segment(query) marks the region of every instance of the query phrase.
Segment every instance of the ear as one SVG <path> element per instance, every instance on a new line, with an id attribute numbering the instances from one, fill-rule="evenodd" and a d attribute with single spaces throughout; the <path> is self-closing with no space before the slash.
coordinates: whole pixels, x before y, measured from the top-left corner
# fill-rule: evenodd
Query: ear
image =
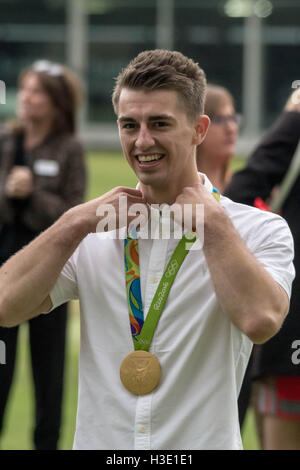
<path id="1" fill-rule="evenodd" d="M 208 130 L 210 123 L 210 118 L 206 115 L 200 115 L 197 119 L 195 127 L 195 145 L 197 145 L 201 144 L 203 140 L 204 140 Z"/>

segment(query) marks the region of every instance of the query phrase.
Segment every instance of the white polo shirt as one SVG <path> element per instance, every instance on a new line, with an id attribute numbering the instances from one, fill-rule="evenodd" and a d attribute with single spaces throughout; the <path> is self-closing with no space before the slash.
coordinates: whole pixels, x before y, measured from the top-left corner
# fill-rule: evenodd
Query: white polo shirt
<path id="1" fill-rule="evenodd" d="M 126 390 L 120 380 L 119 369 L 124 357 L 134 350 L 131 336 L 125 286 L 123 239 L 109 239 L 107 233 L 87 235 L 66 264 L 51 294 L 54 307 L 66 301 L 79 298 L 81 315 L 81 339 L 79 369 L 79 395 L 74 449 L 146 450 L 153 449 L 242 449 L 238 417 L 237 399 L 252 347 L 251 341 L 235 327 L 221 309 L 215 294 L 203 250 L 189 251 L 178 273 L 170 292 L 153 338 L 150 351 L 158 357 L 162 368 L 162 377 L 158 388 L 148 395 L 136 396 Z M 227 198 L 221 196 L 221 203 L 248 247 L 259 261 L 290 296 L 291 284 L 294 276 L 292 236 L 286 222 L 279 216 L 233 202 Z M 172 240 L 139 240 L 142 301 L 146 316 L 162 274 L 178 242 Z M 206 177 L 205 186 L 211 191 L 211 185 Z"/>

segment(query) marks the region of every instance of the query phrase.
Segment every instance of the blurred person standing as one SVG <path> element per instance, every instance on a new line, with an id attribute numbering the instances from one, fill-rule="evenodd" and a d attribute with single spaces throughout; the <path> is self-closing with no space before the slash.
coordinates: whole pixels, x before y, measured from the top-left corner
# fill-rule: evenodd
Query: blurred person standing
<path id="1" fill-rule="evenodd" d="M 222 193 L 231 176 L 229 165 L 235 152 L 240 117 L 235 111 L 234 100 L 229 91 L 225 87 L 209 84 L 207 90 L 205 104 L 205 113 L 210 117 L 211 123 L 205 139 L 197 148 L 197 164 L 198 170 L 206 174 L 217 189 Z"/>
<path id="2" fill-rule="evenodd" d="M 1 128 L 0 139 L 0 265 L 52 224 L 68 209 L 82 202 L 84 197 L 86 173 L 83 148 L 76 136 L 76 115 L 82 99 L 81 85 L 75 74 L 65 66 L 41 59 L 20 73 L 17 100 L 17 119 Z M 61 419 L 67 313 L 67 304 L 57 307 L 53 316 L 42 315 L 29 321 L 30 348 L 35 394 L 35 427 L 33 439 L 36 449 L 57 449 Z M 6 365 L 0 368 L 0 433 L 3 429 L 5 411 L 13 378 L 17 346 L 18 326 L 10 329 L 0 328 L 0 339 L 6 343 Z"/>
<path id="3" fill-rule="evenodd" d="M 281 215 L 288 223 L 294 238 L 295 250 L 295 256 L 294 263 L 296 271 L 296 277 L 293 285 L 289 313 L 279 332 L 263 345 L 255 345 L 253 356 L 253 364 L 250 370 L 252 379 L 255 380 L 255 391 L 253 395 L 253 402 L 256 413 L 260 442 L 263 449 L 270 450 L 300 450 L 300 371 L 299 354 L 294 346 L 298 344 L 299 339 L 300 311 L 300 224 L 299 217 L 300 195 L 300 178 L 298 174 L 281 208 Z M 289 98 L 282 113 L 251 155 L 245 168 L 233 175 L 232 179 L 225 192 L 227 196 L 238 202 L 256 206 L 268 210 L 268 206 L 265 202 L 271 198 L 274 191 L 282 182 L 289 168 L 300 138 L 300 107 L 299 92 L 297 89 Z"/>

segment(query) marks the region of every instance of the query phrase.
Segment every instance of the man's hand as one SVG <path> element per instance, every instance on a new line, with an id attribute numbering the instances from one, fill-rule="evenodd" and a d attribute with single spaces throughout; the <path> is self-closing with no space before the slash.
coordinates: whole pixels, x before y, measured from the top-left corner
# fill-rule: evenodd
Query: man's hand
<path id="1" fill-rule="evenodd" d="M 14 166 L 8 176 L 6 183 L 5 190 L 7 197 L 11 198 L 22 199 L 28 198 L 33 191 L 34 184 L 33 181 L 33 175 L 30 169 L 26 167 L 20 166 Z"/>
<path id="2" fill-rule="evenodd" d="M 73 217 L 78 217 L 84 226 L 87 234 L 101 231 L 116 230 L 126 226 L 128 227 L 131 222 L 137 215 L 138 208 L 143 209 L 143 214 L 148 214 L 148 207 L 140 191 L 135 189 L 124 187 L 116 187 L 111 190 L 100 197 L 77 206 L 69 211 L 69 214 Z"/>
<path id="3" fill-rule="evenodd" d="M 182 223 L 183 228 L 195 232 L 204 227 L 199 227 L 199 223 L 203 223 L 205 224 L 208 219 L 213 217 L 216 212 L 223 210 L 201 181 L 191 186 L 185 187 L 180 195 L 176 199 L 174 204 L 171 208 L 175 205 L 178 205 L 182 207 L 181 218 L 177 216 L 178 212 L 177 210 L 172 211 L 174 218 L 177 223 Z M 203 207 L 203 217 L 201 217 L 201 213 L 197 210 L 201 204 Z"/>

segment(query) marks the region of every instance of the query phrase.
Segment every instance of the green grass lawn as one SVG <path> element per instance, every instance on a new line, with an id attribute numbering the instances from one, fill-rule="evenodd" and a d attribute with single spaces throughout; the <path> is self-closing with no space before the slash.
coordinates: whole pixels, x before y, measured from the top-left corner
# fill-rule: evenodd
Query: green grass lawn
<path id="1" fill-rule="evenodd" d="M 31 438 L 34 424 L 33 392 L 29 353 L 27 323 L 21 325 L 18 349 L 18 358 L 14 381 L 7 410 L 5 428 L 0 443 L 0 448 L 4 450 L 21 450 L 32 449 L 32 442 Z M 77 392 L 79 341 L 79 314 L 77 302 L 71 302 L 70 307 L 67 334 L 65 385 L 63 407 L 63 418 L 60 442 L 60 449 L 71 449 L 75 428 L 77 397 Z M 93 152 L 88 155 L 89 181 L 86 198 L 91 199 L 101 195 L 110 189 L 118 185 L 135 187 L 137 181 L 135 176 L 122 156 L 113 152 L 99 153 Z M 258 449 L 258 445 L 251 410 L 247 415 L 243 435 L 244 449 L 253 450 Z M 233 171 L 245 164 L 242 159 L 236 158 L 232 165 Z"/>

